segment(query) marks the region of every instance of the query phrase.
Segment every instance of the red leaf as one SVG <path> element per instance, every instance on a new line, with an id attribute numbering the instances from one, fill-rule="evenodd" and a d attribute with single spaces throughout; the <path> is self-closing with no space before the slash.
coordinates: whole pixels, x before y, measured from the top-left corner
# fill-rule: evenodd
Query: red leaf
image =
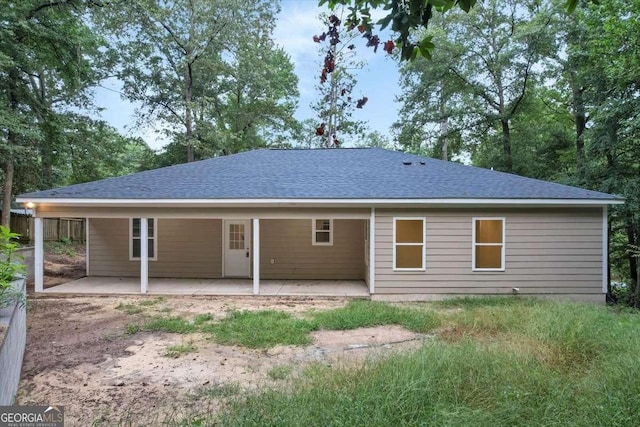
<path id="1" fill-rule="evenodd" d="M 357 108 L 361 109 L 367 102 L 369 97 L 363 96 L 364 97 L 357 101 L 356 109 Z"/>
<path id="2" fill-rule="evenodd" d="M 360 33 L 364 33 L 366 30 L 365 26 L 361 24 L 357 26 L 357 28 Z"/>
<path id="3" fill-rule="evenodd" d="M 338 147 L 340 146 L 340 142 L 336 137 L 334 134 L 333 138 L 333 142 L 334 146 Z"/>
<path id="4" fill-rule="evenodd" d="M 320 38 L 316 35 L 313 36 L 313 41 L 316 43 L 320 43 Z"/>
<path id="5" fill-rule="evenodd" d="M 384 43 L 384 47 L 383 48 L 388 54 L 392 54 L 394 47 L 395 49 L 395 43 L 391 40 L 389 40 Z"/>
<path id="6" fill-rule="evenodd" d="M 323 123 L 318 127 L 316 129 L 316 134 L 317 136 L 321 136 L 324 135 L 325 129 L 325 123 Z"/>

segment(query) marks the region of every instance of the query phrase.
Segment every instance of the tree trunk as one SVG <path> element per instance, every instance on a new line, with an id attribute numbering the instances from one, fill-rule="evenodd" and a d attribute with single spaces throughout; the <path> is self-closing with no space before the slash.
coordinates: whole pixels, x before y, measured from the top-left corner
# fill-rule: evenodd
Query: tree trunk
<path id="1" fill-rule="evenodd" d="M 585 166 L 584 151 L 584 132 L 586 128 L 586 116 L 584 99 L 583 94 L 583 89 L 577 83 L 575 73 L 571 73 L 571 85 L 573 101 L 573 112 L 575 127 L 576 166 L 579 179 L 581 183 L 584 181 L 584 170 Z"/>
<path id="2" fill-rule="evenodd" d="M 191 65 L 188 63 L 185 78 L 185 116 L 186 138 L 187 162 L 192 162 L 195 160 L 193 143 L 192 142 L 193 129 L 192 116 L 191 104 L 192 98 L 192 84 Z"/>
<path id="3" fill-rule="evenodd" d="M 630 287 L 634 292 L 634 306 L 640 306 L 640 286 L 638 274 L 638 268 L 640 268 L 637 257 L 632 253 L 628 253 L 629 271 L 629 276 L 632 282 Z M 639 242 L 637 236 L 633 223 L 633 219 L 628 215 L 626 222 L 626 228 L 628 243 L 630 245 L 638 246 Z"/>
<path id="4" fill-rule="evenodd" d="M 444 81 L 440 80 L 440 112 L 441 120 L 440 127 L 441 149 L 442 159 L 446 161 L 448 160 L 448 116 L 446 107 L 446 103 L 444 87 Z"/>
<path id="5" fill-rule="evenodd" d="M 0 225 L 10 228 L 10 218 L 11 208 L 12 194 L 12 190 L 14 171 L 14 165 L 12 159 L 7 159 L 4 171 L 3 196 L 3 202 L 2 215 L 0 221 Z"/>
<path id="6" fill-rule="evenodd" d="M 510 132 L 509 119 L 501 119 L 502 132 L 502 136 L 504 156 L 504 168 L 506 172 L 512 172 L 513 167 L 513 163 L 511 149 L 511 143 Z"/>
<path id="7" fill-rule="evenodd" d="M 11 150 L 18 146 L 18 136 L 13 130 L 9 129 L 7 133 L 8 151 L 6 155 L 4 174 L 2 214 L 0 218 L 0 225 L 10 228 L 10 219 L 12 195 L 14 171 L 14 161 Z M 17 90 L 19 83 L 19 72 L 13 67 L 9 72 L 8 84 L 9 102 L 10 111 L 14 113 L 19 113 L 19 106 Z"/>

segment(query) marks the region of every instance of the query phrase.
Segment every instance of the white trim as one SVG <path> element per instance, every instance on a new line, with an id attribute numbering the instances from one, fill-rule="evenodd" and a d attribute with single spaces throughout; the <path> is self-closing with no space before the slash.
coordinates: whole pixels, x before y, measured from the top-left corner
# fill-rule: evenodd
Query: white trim
<path id="1" fill-rule="evenodd" d="M 145 218 L 153 220 L 154 228 L 154 235 L 151 239 L 153 240 L 154 244 L 154 257 L 148 257 L 148 261 L 157 261 L 158 255 L 158 218 L 151 218 Z M 134 257 L 133 254 L 133 217 L 129 217 L 129 261 L 137 261 L 141 259 L 141 257 Z M 142 237 L 140 239 L 142 248 Z M 142 236 L 142 225 L 141 226 L 141 236 Z M 137 217 L 134 219 L 143 219 Z"/>
<path id="2" fill-rule="evenodd" d="M 140 273 L 141 293 L 146 294 L 148 291 L 148 263 L 149 259 L 148 254 L 148 246 L 147 242 L 148 238 L 148 219 L 145 217 L 140 217 L 140 239 L 141 243 L 140 248 Z M 154 236 L 156 231 L 154 228 Z"/>
<path id="3" fill-rule="evenodd" d="M 224 278 L 225 276 L 225 257 L 226 239 L 226 235 L 227 231 L 226 224 L 227 219 L 221 219 L 222 231 L 221 246 L 222 244 L 221 251 L 221 263 L 222 261 L 221 269 L 221 277 Z"/>
<path id="4" fill-rule="evenodd" d="M 259 295 L 260 273 L 260 222 L 259 218 L 253 218 L 252 222 L 253 242 L 253 295 Z"/>
<path id="5" fill-rule="evenodd" d="M 426 271 L 426 217 L 393 217 L 393 238 L 392 242 L 393 248 L 392 252 L 393 260 L 393 271 L 401 272 L 406 271 Z M 423 225 L 422 238 L 422 268 L 400 268 L 396 267 L 396 246 L 417 246 L 417 243 L 407 244 L 409 243 L 396 243 L 396 225 L 397 221 L 402 221 L 404 220 L 421 220 Z"/>
<path id="6" fill-rule="evenodd" d="M 602 291 L 605 295 L 608 290 L 608 211 L 607 206 L 604 206 L 602 216 L 602 281 Z"/>
<path id="7" fill-rule="evenodd" d="M 312 246 L 332 246 L 333 244 L 334 223 L 332 218 L 319 218 L 315 217 L 311 219 L 312 225 L 311 230 L 312 228 Z M 326 233 L 328 231 L 329 235 L 329 242 L 316 242 L 317 232 L 322 232 Z M 318 230 L 316 227 L 317 226 L 316 221 L 324 221 L 329 220 L 329 230 Z"/>
<path id="8" fill-rule="evenodd" d="M 222 267 L 221 265 L 222 278 L 226 278 L 225 266 L 226 256 L 225 256 L 228 246 L 228 237 L 229 239 L 227 224 L 230 223 L 239 223 L 237 222 L 247 223 L 248 229 L 245 230 L 245 238 L 249 237 L 250 240 L 253 236 L 252 225 L 252 218 L 239 218 L 235 219 L 222 219 L 222 257 Z M 253 260 L 250 260 L 248 276 L 230 276 L 231 278 L 235 278 L 239 277 L 244 278 L 251 278 L 252 276 L 251 272 L 252 268 L 252 264 Z M 252 241 L 249 245 L 253 244 Z"/>
<path id="9" fill-rule="evenodd" d="M 86 217 L 88 218 L 85 218 L 85 274 L 86 276 L 90 276 L 90 267 L 89 246 L 89 230 L 90 230 L 89 226 L 89 222 L 90 218 Z"/>
<path id="10" fill-rule="evenodd" d="M 35 244 L 34 259 L 35 279 L 34 277 L 35 285 L 35 292 L 43 292 L 44 288 L 44 245 L 43 222 L 43 218 L 35 216 L 34 221 L 34 234 Z"/>
<path id="11" fill-rule="evenodd" d="M 472 262 L 471 266 L 473 272 L 504 272 L 506 269 L 506 217 L 486 217 L 472 217 Z M 501 268 L 476 268 L 476 246 L 498 246 L 498 244 L 488 244 L 476 243 L 476 220 L 502 220 L 502 233 L 501 254 Z"/>
<path id="12" fill-rule="evenodd" d="M 88 206 L 98 205 L 111 206 L 135 206 L 148 205 L 152 206 L 163 205 L 180 207 L 197 206 L 201 205 L 209 207 L 224 205 L 245 206 L 249 207 L 270 205 L 278 207 L 293 207 L 297 205 L 315 205 L 324 206 L 332 204 L 338 206 L 363 205 L 489 205 L 513 205 L 517 206 L 524 205 L 541 205 L 546 206 L 569 205 L 579 205 L 601 206 L 611 204 L 625 204 L 624 199 L 516 199 L 510 198 L 500 199 L 482 198 L 474 199 L 470 198 L 396 199 L 280 199 L 276 198 L 268 199 L 101 199 L 89 198 L 85 199 L 77 198 L 29 198 L 17 197 L 17 203 L 29 203 L 53 205 Z"/>
<path id="13" fill-rule="evenodd" d="M 369 220 L 363 221 L 364 225 L 363 229 L 364 233 L 364 253 L 363 251 L 364 257 L 364 264 L 367 269 L 368 269 L 369 265 L 370 245 L 370 218 Z"/>
<path id="14" fill-rule="evenodd" d="M 369 242 L 370 246 L 369 255 L 369 290 L 370 294 L 375 294 L 375 208 L 371 207 L 371 213 L 369 227 Z"/>

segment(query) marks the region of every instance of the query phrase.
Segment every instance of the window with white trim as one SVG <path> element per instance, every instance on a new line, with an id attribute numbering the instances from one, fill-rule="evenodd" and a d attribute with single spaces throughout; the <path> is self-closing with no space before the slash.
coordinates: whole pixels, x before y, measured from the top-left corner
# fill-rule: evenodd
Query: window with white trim
<path id="1" fill-rule="evenodd" d="M 323 245 L 328 246 L 333 245 L 333 219 L 312 219 L 312 245 Z"/>
<path id="2" fill-rule="evenodd" d="M 473 242 L 472 269 L 475 271 L 504 271 L 505 267 L 505 218 L 473 218 Z"/>
<path id="3" fill-rule="evenodd" d="M 425 218 L 394 218 L 393 229 L 393 269 L 397 271 L 425 271 L 425 266 L 426 242 L 425 237 Z"/>
<path id="4" fill-rule="evenodd" d="M 141 252 L 141 222 L 140 218 L 131 218 L 129 230 L 130 232 L 129 246 L 130 250 L 130 260 L 139 260 Z M 153 218 L 148 218 L 147 222 L 148 238 L 147 242 L 148 246 L 148 260 L 157 260 L 157 220 Z"/>

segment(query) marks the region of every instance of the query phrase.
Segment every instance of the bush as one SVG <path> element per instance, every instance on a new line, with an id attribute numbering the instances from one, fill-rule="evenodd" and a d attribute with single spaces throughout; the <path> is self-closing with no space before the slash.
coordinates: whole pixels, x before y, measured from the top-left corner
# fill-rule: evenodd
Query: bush
<path id="1" fill-rule="evenodd" d="M 9 306 L 15 303 L 20 303 L 24 304 L 25 300 L 24 294 L 20 290 L 14 289 L 11 285 L 12 281 L 24 273 L 25 269 L 24 265 L 16 262 L 18 257 L 15 254 L 19 246 L 15 241 L 20 235 L 16 233 L 12 233 L 7 227 L 0 226 L 0 308 Z"/>

